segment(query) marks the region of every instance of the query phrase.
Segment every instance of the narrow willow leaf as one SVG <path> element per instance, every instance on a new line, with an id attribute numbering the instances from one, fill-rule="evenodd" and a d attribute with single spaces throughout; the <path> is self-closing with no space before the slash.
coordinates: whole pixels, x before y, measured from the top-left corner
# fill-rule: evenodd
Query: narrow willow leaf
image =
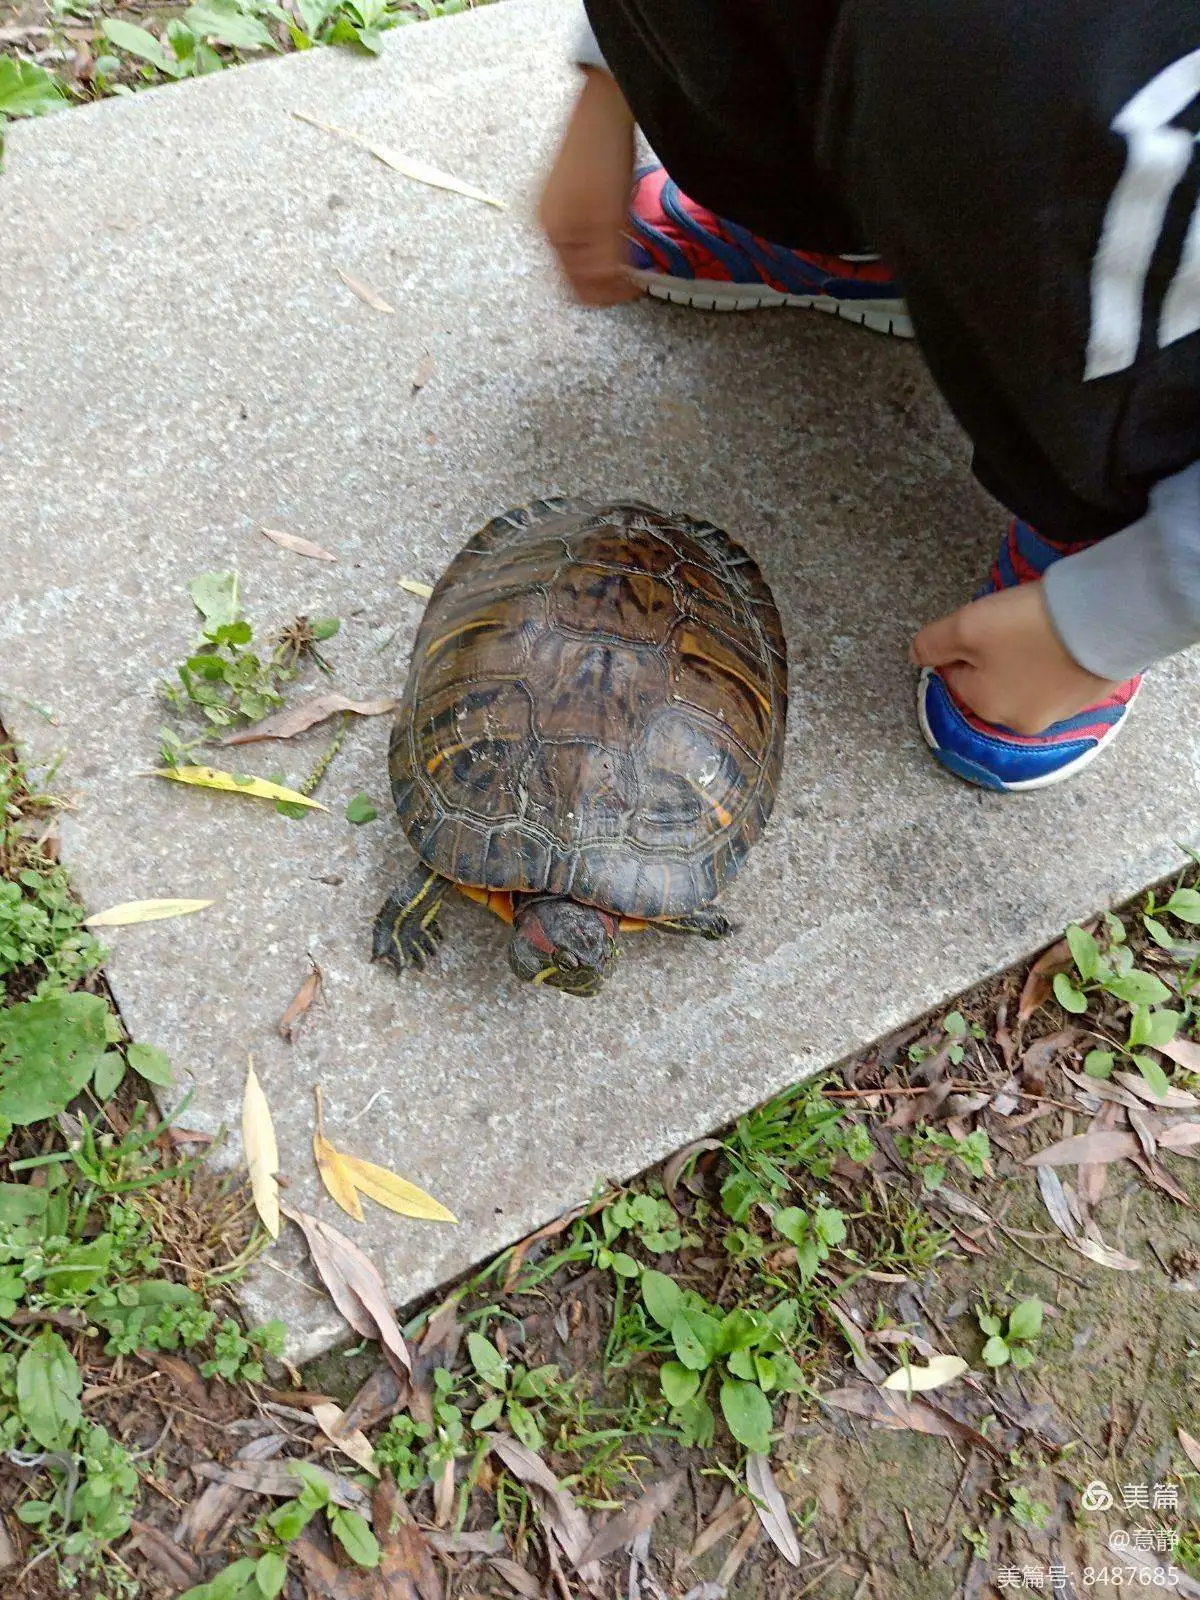
<path id="1" fill-rule="evenodd" d="M 107 927 L 132 925 L 177 917 L 194 913 L 210 907 L 217 902 L 210 899 L 149 899 L 118 904 L 84 919 L 84 927 Z"/>
<path id="2" fill-rule="evenodd" d="M 243 1139 L 255 1207 L 272 1240 L 278 1237 L 280 1226 L 279 1194 L 276 1177 L 279 1167 L 278 1148 L 269 1106 L 250 1059 L 243 1100 Z"/>
<path id="3" fill-rule="evenodd" d="M 329 808 L 293 789 L 259 778 L 235 775 L 206 766 L 179 766 L 157 769 L 145 775 L 157 776 L 185 784 L 274 801 L 284 801 L 304 807 L 325 811 Z"/>
<path id="4" fill-rule="evenodd" d="M 424 1220 L 458 1223 L 455 1215 L 435 1199 L 415 1185 L 383 1167 L 342 1152 L 341 1158 L 356 1188 L 381 1205 L 400 1214 Z"/>

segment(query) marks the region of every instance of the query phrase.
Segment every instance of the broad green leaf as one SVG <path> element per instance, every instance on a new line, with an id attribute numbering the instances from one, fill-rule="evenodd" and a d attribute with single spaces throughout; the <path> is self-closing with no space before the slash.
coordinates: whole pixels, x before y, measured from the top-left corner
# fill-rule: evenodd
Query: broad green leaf
<path id="1" fill-rule="evenodd" d="M 682 1307 L 683 1301 L 682 1291 L 672 1278 L 665 1274 L 654 1270 L 648 1270 L 642 1273 L 641 1284 L 642 1297 L 649 1315 L 660 1327 L 669 1330 Z"/>
<path id="2" fill-rule="evenodd" d="M 1087 983 L 1096 977 L 1100 962 L 1100 951 L 1097 941 L 1091 933 L 1076 925 L 1070 925 L 1066 931 L 1066 940 L 1076 967 L 1082 980 Z"/>
<path id="3" fill-rule="evenodd" d="M 0 1226 L 18 1226 L 44 1216 L 50 1196 L 46 1189 L 25 1183 L 0 1183 Z"/>
<path id="4" fill-rule="evenodd" d="M 711 1446 L 715 1435 L 715 1416 L 707 1401 L 702 1396 L 698 1395 L 674 1412 L 673 1420 L 680 1429 L 686 1446 L 706 1449 Z"/>
<path id="5" fill-rule="evenodd" d="M 1132 1057 L 1143 1077 L 1159 1099 L 1164 1099 L 1168 1093 L 1170 1085 L 1164 1070 L 1156 1059 L 1141 1052 L 1135 1052 Z"/>
<path id="6" fill-rule="evenodd" d="M 689 1403 L 696 1395 L 700 1387 L 701 1377 L 699 1371 L 689 1369 L 677 1362 L 669 1361 L 663 1364 L 659 1376 L 664 1397 L 672 1408 L 679 1408 Z"/>
<path id="7" fill-rule="evenodd" d="M 1087 1011 L 1087 1000 L 1085 995 L 1078 990 L 1065 973 L 1059 972 L 1053 977 L 1053 993 L 1064 1009 L 1074 1014 L 1081 1014 Z"/>
<path id="8" fill-rule="evenodd" d="M 18 1127 L 58 1115 L 93 1077 L 107 1046 L 108 1005 L 98 996 L 77 992 L 68 995 L 25 1002 L 0 1012 L 0 1116 Z"/>
<path id="9" fill-rule="evenodd" d="M 98 1100 L 103 1104 L 115 1093 L 125 1075 L 125 1061 L 117 1051 L 107 1051 L 97 1062 L 93 1079 L 93 1089 Z"/>
<path id="10" fill-rule="evenodd" d="M 671 1322 L 670 1333 L 678 1358 L 683 1365 L 693 1370 L 705 1370 L 713 1361 L 719 1330 L 716 1320 L 704 1313 L 683 1306 Z"/>
<path id="11" fill-rule="evenodd" d="M 165 1052 L 156 1046 L 138 1043 L 129 1045 L 126 1052 L 129 1065 L 143 1078 L 159 1087 L 173 1087 L 175 1082 L 169 1060 Z"/>
<path id="12" fill-rule="evenodd" d="M 335 617 L 311 619 L 309 627 L 313 637 L 317 642 L 322 642 L 334 636 L 340 631 L 341 625 L 340 619 Z"/>
<path id="13" fill-rule="evenodd" d="M 1018 1345 L 1010 1349 L 1010 1358 L 1014 1368 L 1022 1369 L 1032 1365 L 1035 1359 L 1034 1352 L 1025 1346 Z"/>
<path id="14" fill-rule="evenodd" d="M 1112 1074 L 1115 1063 L 1115 1058 L 1112 1052 L 1101 1049 L 1093 1049 L 1085 1055 L 1083 1064 L 1085 1073 L 1099 1079 L 1108 1079 Z"/>
<path id="15" fill-rule="evenodd" d="M 1161 921 L 1147 914 L 1143 914 L 1143 925 L 1153 940 L 1161 947 L 1169 951 L 1174 950 L 1177 941 Z"/>
<path id="16" fill-rule="evenodd" d="M 1133 970 L 1126 974 L 1112 977 L 1105 981 L 1103 987 L 1115 997 L 1131 1005 L 1153 1006 L 1162 1004 L 1171 998 L 1171 991 L 1162 981 L 1152 974 L 1141 970 Z"/>
<path id="17" fill-rule="evenodd" d="M 166 75 L 173 77 L 181 77 L 183 68 L 157 37 L 144 28 L 120 19 L 107 18 L 102 21 L 102 31 L 112 44 L 141 60 L 145 61 Z"/>
<path id="18" fill-rule="evenodd" d="M 275 1600 L 282 1590 L 287 1579 L 287 1563 L 277 1551 L 267 1551 L 258 1559 L 254 1571 L 254 1577 L 259 1590 L 266 1600 Z"/>
<path id="19" fill-rule="evenodd" d="M 1195 889 L 1181 888 L 1174 891 L 1166 904 L 1165 909 L 1181 920 L 1193 924 L 1200 923 L 1200 892 Z"/>
<path id="20" fill-rule="evenodd" d="M 506 1415 L 513 1432 L 518 1439 L 528 1449 L 535 1452 L 541 1449 L 545 1441 L 533 1413 L 517 1399 L 510 1399 L 507 1406 Z"/>
<path id="21" fill-rule="evenodd" d="M 757 1375 L 752 1351 L 748 1348 L 734 1349 L 728 1356 L 726 1363 L 728 1369 L 733 1375 L 749 1381 L 756 1381 Z"/>
<path id="22" fill-rule="evenodd" d="M 66 101 L 66 94 L 60 81 L 51 73 L 33 63 L 0 54 L 0 118 L 32 116 L 61 108 Z"/>
<path id="23" fill-rule="evenodd" d="M 478 1433 L 492 1427 L 501 1415 L 504 1405 L 504 1394 L 492 1393 L 474 1413 L 471 1420 L 471 1426 Z"/>
<path id="24" fill-rule="evenodd" d="M 373 1569 L 379 1565 L 381 1554 L 379 1545 L 369 1525 L 358 1512 L 338 1507 L 330 1507 L 328 1517 L 332 1532 L 348 1555 L 360 1568 Z"/>
<path id="25" fill-rule="evenodd" d="M 811 1232 L 810 1220 L 808 1214 L 798 1207 L 786 1207 L 777 1212 L 773 1219 L 773 1226 L 780 1235 L 799 1247 L 809 1240 Z"/>
<path id="26" fill-rule="evenodd" d="M 636 1259 L 624 1252 L 615 1252 L 612 1256 L 612 1269 L 618 1276 L 628 1279 L 636 1278 L 640 1276 L 642 1269 Z"/>
<path id="27" fill-rule="evenodd" d="M 769 1328 L 764 1319 L 741 1307 L 737 1307 L 725 1316 L 720 1325 L 718 1352 L 723 1353 L 745 1350 L 758 1343 Z"/>
<path id="28" fill-rule="evenodd" d="M 93 1240 L 71 1246 L 55 1264 L 47 1269 L 44 1281 L 47 1292 L 56 1297 L 87 1293 L 106 1275 L 112 1251 L 113 1239 L 111 1234 L 102 1234 Z"/>
<path id="29" fill-rule="evenodd" d="M 472 1330 L 467 1337 L 468 1351 L 475 1371 L 484 1383 L 495 1389 L 503 1390 L 507 1384 L 508 1365 L 496 1346 L 485 1336 Z"/>
<path id="30" fill-rule="evenodd" d="M 981 1352 L 982 1359 L 987 1366 L 997 1368 L 1007 1363 L 1010 1358 L 1010 1352 L 1008 1346 L 1002 1337 L 996 1335 L 987 1340 Z"/>
<path id="31" fill-rule="evenodd" d="M 1159 1048 L 1169 1043 L 1174 1039 L 1183 1020 L 1181 1013 L 1166 1009 L 1155 1009 L 1147 1013 L 1144 1025 L 1145 1036 L 1137 1042 L 1146 1044 L 1153 1048 Z"/>
<path id="32" fill-rule="evenodd" d="M 965 1035 L 968 1029 L 965 1019 L 959 1011 L 953 1011 L 943 1019 L 943 1029 L 948 1035 L 957 1037 Z"/>
<path id="33" fill-rule="evenodd" d="M 769 1401 L 757 1384 L 734 1379 L 726 1379 L 722 1384 L 720 1396 L 721 1409 L 730 1432 L 739 1443 L 754 1453 L 768 1454 L 770 1449 L 770 1433 L 772 1422 L 772 1409 Z"/>
<path id="34" fill-rule="evenodd" d="M 1008 1333 L 1010 1337 L 1027 1340 L 1033 1339 L 1040 1334 L 1043 1324 L 1043 1305 L 1039 1298 L 1029 1298 L 1018 1304 L 1009 1315 Z"/>
<path id="35" fill-rule="evenodd" d="M 58 1333 L 46 1330 L 34 1338 L 18 1360 L 16 1376 L 18 1412 L 29 1434 L 46 1450 L 59 1451 L 67 1449 L 83 1417 L 80 1399 L 82 1384 L 79 1370 L 69 1349 Z"/>
<path id="36" fill-rule="evenodd" d="M 212 40 L 239 49 L 275 49 L 275 43 L 266 26 L 257 18 L 249 14 L 234 0 L 198 0 L 184 12 L 183 20 L 199 38 Z"/>
<path id="37" fill-rule="evenodd" d="M 1002 1319 L 999 1315 L 981 1313 L 978 1317 L 978 1322 L 982 1332 L 991 1336 L 996 1336 L 1001 1333 L 1002 1325 Z"/>
<path id="38" fill-rule="evenodd" d="M 839 1245 L 846 1239 L 847 1229 L 844 1214 L 839 1210 L 834 1208 L 818 1207 L 815 1213 L 814 1221 L 817 1234 L 825 1244 L 831 1247 Z"/>
<path id="39" fill-rule="evenodd" d="M 316 1507 L 301 1504 L 300 1499 L 295 1499 L 282 1506 L 268 1517 L 269 1524 L 283 1542 L 290 1543 L 298 1537 L 316 1513 Z"/>
<path id="40" fill-rule="evenodd" d="M 347 821 L 359 825 L 371 822 L 378 818 L 378 810 L 370 796 L 364 793 L 358 793 L 347 804 L 345 813 Z"/>

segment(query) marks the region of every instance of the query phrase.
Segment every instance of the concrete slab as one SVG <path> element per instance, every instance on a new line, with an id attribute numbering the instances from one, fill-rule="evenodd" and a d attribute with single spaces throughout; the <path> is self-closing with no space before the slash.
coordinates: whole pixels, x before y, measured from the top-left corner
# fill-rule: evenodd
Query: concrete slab
<path id="1" fill-rule="evenodd" d="M 979 794 L 943 776 L 927 758 L 914 725 L 905 643 L 916 625 L 972 592 L 1003 521 L 967 476 L 964 447 L 910 349 L 805 313 L 722 319 L 647 303 L 599 316 L 565 305 L 528 216 L 529 197 L 570 91 L 566 9 L 556 0 L 510 0 L 503 6 L 394 35 L 380 63 L 321 51 L 15 127 L 0 202 L 6 264 L 0 289 L 0 687 L 8 725 L 39 758 L 63 751 L 67 853 L 90 905 L 163 894 L 218 897 L 204 916 L 113 933 L 110 975 L 132 1031 L 167 1048 L 196 1093 L 188 1122 L 235 1127 L 246 1054 L 253 1051 L 276 1116 L 293 1199 L 312 1205 L 311 1085 L 323 1083 L 331 1135 L 424 1184 L 458 1210 L 461 1229 L 435 1229 L 373 1213 L 363 1235 L 402 1302 L 584 1197 L 600 1177 L 627 1174 L 1032 949 L 1076 915 L 1149 883 L 1175 859 L 1170 840 L 1197 837 L 1196 657 L 1154 673 L 1123 746 L 1071 787 L 1013 802 Z M 331 654 L 348 693 L 398 690 L 420 607 L 396 589 L 400 575 L 431 579 L 486 516 L 549 490 L 641 496 L 713 518 L 752 546 L 775 587 L 791 640 L 793 697 L 785 780 L 774 823 L 728 901 L 745 930 L 723 947 L 640 938 L 605 997 L 588 1004 L 518 988 L 505 969 L 501 926 L 464 903 L 446 912 L 446 951 L 427 976 L 400 981 L 368 964 L 368 924 L 402 848 L 392 819 L 352 828 L 340 812 L 360 788 L 385 801 L 383 722 L 357 726 L 322 790 L 334 813 L 294 823 L 251 804 L 143 780 L 163 717 L 153 690 L 193 637 L 186 581 L 202 570 L 237 565 L 252 616 L 270 624 L 302 610 L 346 619 Z M 292 119 L 295 108 L 435 162 L 507 199 L 505 214 L 406 181 L 355 148 Z M 289 1277 L 264 1269 L 249 1289 L 250 1310 L 289 1318 L 295 1354 L 314 1352 L 340 1332 L 326 1302 Z M 275 1031 L 312 954 L 326 972 L 326 1001 L 292 1048 Z M 249 749 L 240 765 L 302 776 L 326 742 L 319 733 L 292 750 Z M 319 567 L 262 540 L 260 526 L 283 527 L 337 549 L 340 564 Z M 386 318 L 349 294 L 336 269 L 362 277 L 398 309 Z M 437 369 L 418 394 L 409 379 L 427 352 Z M 275 1259 L 290 1274 L 301 1252 L 287 1240 Z"/>

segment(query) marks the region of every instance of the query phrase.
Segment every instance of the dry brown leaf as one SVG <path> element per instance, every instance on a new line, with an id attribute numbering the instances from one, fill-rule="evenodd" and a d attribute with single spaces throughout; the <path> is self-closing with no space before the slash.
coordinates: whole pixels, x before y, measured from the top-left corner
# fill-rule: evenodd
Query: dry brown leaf
<path id="1" fill-rule="evenodd" d="M 752 1513 L 752 1507 L 743 1499 L 739 1498 L 722 1508 L 719 1500 L 718 1509 L 707 1525 L 699 1534 L 691 1548 L 684 1557 L 682 1563 L 685 1567 L 694 1565 L 707 1551 L 727 1537 L 742 1525 Z"/>
<path id="2" fill-rule="evenodd" d="M 1177 1427 L 1177 1434 L 1180 1444 L 1189 1460 L 1196 1469 L 1200 1472 L 1200 1442 L 1181 1427 Z"/>
<path id="3" fill-rule="evenodd" d="M 1165 1096 L 1160 1098 L 1140 1074 L 1118 1069 L 1112 1076 L 1139 1099 L 1156 1109 L 1195 1109 L 1200 1106 L 1200 1098 L 1188 1091 L 1169 1085 Z M 1170 1054 L 1169 1048 L 1164 1046 L 1161 1053 Z"/>
<path id="4" fill-rule="evenodd" d="M 10 1570 L 20 1562 L 20 1554 L 8 1531 L 2 1518 L 0 1521 L 0 1574 Z"/>
<path id="5" fill-rule="evenodd" d="M 420 391 L 432 377 L 436 369 L 436 362 L 430 354 L 426 353 L 421 358 L 413 374 L 411 382 L 413 393 Z"/>
<path id="6" fill-rule="evenodd" d="M 337 272 L 342 281 L 351 292 L 376 312 L 390 315 L 395 314 L 395 308 L 365 282 L 338 267 Z"/>
<path id="7" fill-rule="evenodd" d="M 83 924 L 87 927 L 106 927 L 135 925 L 187 915 L 206 909 L 217 903 L 211 899 L 150 899 L 119 904 L 85 918 Z"/>
<path id="8" fill-rule="evenodd" d="M 175 1593 L 195 1586 L 201 1579 L 201 1569 L 192 1555 L 177 1545 L 158 1528 L 134 1518 L 130 1524 L 133 1536 L 132 1542 L 167 1581 Z"/>
<path id="9" fill-rule="evenodd" d="M 398 582 L 398 587 L 414 596 L 424 599 L 429 599 L 433 593 L 433 587 L 421 581 L 402 577 Z"/>
<path id="10" fill-rule="evenodd" d="M 1074 1240 L 1077 1230 L 1066 1196 L 1062 1181 L 1052 1166 L 1039 1166 L 1036 1170 L 1038 1187 L 1045 1207 L 1052 1221 L 1068 1240 Z"/>
<path id="11" fill-rule="evenodd" d="M 676 1204 L 675 1191 L 683 1168 L 697 1155 L 722 1149 L 722 1141 L 711 1138 L 703 1138 L 692 1142 L 674 1154 L 663 1167 L 662 1180 L 665 1193 L 672 1205 Z"/>
<path id="12" fill-rule="evenodd" d="M 544 1586 L 531 1574 L 511 1559 L 499 1556 L 492 1556 L 489 1563 L 523 1600 L 542 1600 L 545 1593 Z"/>
<path id="13" fill-rule="evenodd" d="M 1169 1125 L 1158 1134 L 1158 1142 L 1161 1147 L 1177 1153 L 1183 1153 L 1200 1143 L 1200 1122 L 1188 1121 L 1179 1121 Z"/>
<path id="14" fill-rule="evenodd" d="M 390 1364 L 382 1362 L 362 1385 L 346 1409 L 344 1425 L 347 1429 L 370 1429 L 387 1419 L 398 1410 L 403 1398 L 403 1386 Z"/>
<path id="15" fill-rule="evenodd" d="M 310 1535 L 303 1534 L 288 1546 L 289 1554 L 298 1558 L 305 1571 L 308 1594 L 315 1600 L 367 1600 L 366 1582 L 370 1579 L 356 1568 L 350 1569 L 342 1567 L 317 1545 Z"/>
<path id="16" fill-rule="evenodd" d="M 580 1577 L 591 1586 L 599 1583 L 601 1576 L 599 1567 L 578 1565 L 579 1560 L 591 1541 L 591 1529 L 587 1518 L 542 1459 L 508 1435 L 486 1434 L 491 1449 L 518 1480 L 539 1490 L 547 1521 L 561 1545 L 568 1559 L 577 1566 Z"/>
<path id="17" fill-rule="evenodd" d="M 225 736 L 221 741 L 222 745 L 238 746 L 265 740 L 281 740 L 293 738 L 339 713 L 348 713 L 366 717 L 386 714 L 396 709 L 395 699 L 356 700 L 335 692 L 326 692 L 311 697 L 255 724 L 251 727 Z"/>
<path id="18" fill-rule="evenodd" d="M 277 1179 L 279 1160 L 276 1138 L 269 1106 L 250 1059 L 243 1098 L 242 1117 L 243 1143 L 248 1166 L 254 1205 L 266 1230 L 273 1240 L 278 1238 L 280 1223 L 279 1193 Z"/>
<path id="19" fill-rule="evenodd" d="M 329 1224 L 307 1213 L 284 1206 L 282 1212 L 301 1227 L 309 1244 L 313 1260 L 337 1307 L 356 1330 L 368 1337 L 378 1337 L 395 1371 L 407 1381 L 411 1368 L 410 1356 L 381 1276 L 374 1264 L 355 1243 Z"/>
<path id="20" fill-rule="evenodd" d="M 1031 1044 L 1021 1055 L 1021 1081 L 1026 1091 L 1036 1094 L 1045 1094 L 1047 1072 L 1057 1056 L 1073 1047 L 1082 1036 L 1081 1030 L 1069 1027 L 1045 1036 Z"/>
<path id="21" fill-rule="evenodd" d="M 303 1480 L 293 1471 L 293 1464 L 282 1461 L 252 1462 L 248 1460 L 226 1466 L 213 1462 L 201 1462 L 190 1465 L 189 1469 L 195 1476 L 220 1484 L 275 1498 L 290 1498 L 299 1494 L 304 1487 Z M 335 1504 L 370 1515 L 370 1502 L 367 1493 L 349 1478 L 311 1463 L 309 1468 L 323 1479 Z"/>
<path id="22" fill-rule="evenodd" d="M 247 1491 L 225 1482 L 210 1482 L 185 1513 L 174 1534 L 175 1542 L 189 1547 L 198 1554 L 203 1554 L 208 1546 L 215 1541 L 226 1523 L 238 1514 L 249 1496 Z M 284 1435 L 269 1435 L 251 1441 L 236 1454 L 235 1465 L 261 1462 L 272 1456 L 277 1455 L 287 1441 Z"/>
<path id="23" fill-rule="evenodd" d="M 1127 1109 L 1127 1118 L 1141 1146 L 1143 1153 L 1148 1161 L 1153 1161 L 1157 1147 L 1155 1133 L 1155 1119 L 1149 1116 L 1141 1106 Z"/>
<path id="24" fill-rule="evenodd" d="M 1074 1241 L 1075 1248 L 1088 1259 L 1098 1264 L 1116 1270 L 1141 1271 L 1141 1263 L 1095 1238 L 1084 1238 Z"/>
<path id="25" fill-rule="evenodd" d="M 1080 1164 L 1109 1164 L 1137 1153 L 1139 1147 L 1136 1138 L 1132 1134 L 1118 1130 L 1110 1130 L 1077 1135 L 1058 1141 L 1043 1150 L 1025 1158 L 1022 1164 L 1030 1166 L 1056 1166 Z"/>
<path id="26" fill-rule="evenodd" d="M 746 1468 L 747 1487 L 754 1498 L 757 1516 L 772 1542 L 791 1566 L 799 1566 L 801 1553 L 797 1535 L 781 1492 L 778 1487 L 768 1456 L 758 1453 L 752 1453 L 747 1457 Z"/>
<path id="27" fill-rule="evenodd" d="M 854 1365 L 860 1373 L 874 1383 L 881 1383 L 885 1375 L 882 1367 L 867 1351 L 863 1334 L 846 1311 L 834 1300 L 825 1301 L 824 1309 L 836 1320 L 849 1346 Z"/>
<path id="28" fill-rule="evenodd" d="M 753 1517 L 747 1524 L 730 1554 L 722 1566 L 718 1574 L 717 1583 L 723 1592 L 727 1591 L 744 1561 L 761 1534 L 761 1524 Z"/>
<path id="29" fill-rule="evenodd" d="M 318 1083 L 314 1088 L 316 1103 L 317 1126 L 313 1136 L 313 1149 L 319 1172 L 326 1190 L 340 1208 L 358 1222 L 364 1221 L 363 1213 L 354 1182 L 343 1157 L 325 1136 L 321 1087 Z"/>
<path id="30" fill-rule="evenodd" d="M 1002 1459 L 1002 1453 L 995 1444 L 976 1429 L 962 1422 L 940 1407 L 916 1397 L 909 1399 L 893 1392 L 861 1386 L 851 1386 L 824 1394 L 819 1397 L 822 1404 L 835 1407 L 867 1419 L 891 1430 L 909 1430 L 955 1439 L 984 1450 L 994 1459 Z"/>
<path id="31" fill-rule="evenodd" d="M 206 1411 L 209 1404 L 208 1390 L 194 1367 L 182 1357 L 165 1352 L 147 1351 L 143 1357 L 158 1371 L 167 1376 L 184 1395 L 192 1406 L 202 1412 Z"/>
<path id="32" fill-rule="evenodd" d="M 286 1009 L 280 1021 L 278 1029 L 280 1036 L 290 1043 L 294 1042 L 300 1021 L 308 1013 L 320 991 L 322 980 L 322 973 L 320 967 L 310 959 L 310 971 Z"/>
<path id="33" fill-rule="evenodd" d="M 657 1517 L 669 1508 L 676 1498 L 685 1480 L 685 1473 L 680 1471 L 652 1486 L 635 1502 L 610 1518 L 595 1535 L 573 1564 L 579 1568 L 600 1560 L 629 1544 L 650 1527 Z"/>
<path id="34" fill-rule="evenodd" d="M 325 1437 L 366 1472 L 378 1477 L 380 1472 L 371 1443 L 360 1429 L 345 1429 L 345 1415 L 339 1406 L 331 1401 L 311 1406 L 312 1413 Z"/>
<path id="35" fill-rule="evenodd" d="M 381 1549 L 381 1559 L 375 1575 L 375 1593 L 379 1600 L 444 1600 L 444 1588 L 440 1572 L 433 1556 L 434 1548 L 429 1538 L 412 1521 L 405 1508 L 397 1519 L 397 1487 L 387 1475 L 375 1488 L 373 1499 L 374 1530 Z"/>
<path id="36" fill-rule="evenodd" d="M 1156 1048 L 1176 1064 L 1181 1066 L 1187 1071 L 1200 1074 L 1200 1044 L 1184 1037 L 1178 1037 Z"/>
<path id="37" fill-rule="evenodd" d="M 1073 963 L 1065 938 L 1049 948 L 1035 961 L 1026 978 L 1018 1004 L 1018 1023 L 1025 1023 L 1040 1005 L 1051 996 L 1053 977 L 1058 971 L 1065 970 Z"/>
<path id="38" fill-rule="evenodd" d="M 993 1218 L 975 1202 L 950 1185 L 942 1183 L 926 1196 L 927 1200 L 943 1207 L 958 1215 L 963 1216 L 987 1226 L 993 1226 Z"/>
<path id="39" fill-rule="evenodd" d="M 457 1218 L 446 1207 L 415 1185 L 387 1169 L 344 1152 L 339 1152 L 340 1159 L 353 1185 L 364 1194 L 393 1212 L 421 1220 L 439 1221 L 457 1224 Z"/>
<path id="40" fill-rule="evenodd" d="M 1083 1092 L 1092 1094 L 1101 1100 L 1123 1105 L 1127 1108 L 1140 1106 L 1142 1102 L 1126 1090 L 1106 1080 L 1094 1078 L 1086 1074 L 1073 1071 L 1060 1063 L 1058 1070 Z"/>
<path id="41" fill-rule="evenodd" d="M 480 202 L 500 210 L 506 209 L 504 202 L 424 161 L 404 155 L 388 147 L 375 144 L 363 136 L 335 125 L 329 124 L 300 111 L 292 111 L 293 117 L 323 131 L 348 140 L 358 145 L 384 164 L 404 176 L 427 185 L 449 191 Z"/>
<path id="42" fill-rule="evenodd" d="M 260 530 L 264 536 L 281 546 L 303 556 L 328 562 L 336 562 L 339 557 L 311 541 L 286 531 L 264 528 Z"/>

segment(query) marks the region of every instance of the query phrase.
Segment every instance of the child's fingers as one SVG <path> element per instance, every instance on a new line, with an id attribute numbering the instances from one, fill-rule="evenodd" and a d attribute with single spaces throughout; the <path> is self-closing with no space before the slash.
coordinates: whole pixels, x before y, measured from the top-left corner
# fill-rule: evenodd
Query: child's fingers
<path id="1" fill-rule="evenodd" d="M 915 637 L 910 648 L 910 659 L 913 664 L 923 667 L 935 668 L 972 661 L 973 654 L 966 641 L 963 615 L 967 607 L 955 612 L 923 627 Z"/>

